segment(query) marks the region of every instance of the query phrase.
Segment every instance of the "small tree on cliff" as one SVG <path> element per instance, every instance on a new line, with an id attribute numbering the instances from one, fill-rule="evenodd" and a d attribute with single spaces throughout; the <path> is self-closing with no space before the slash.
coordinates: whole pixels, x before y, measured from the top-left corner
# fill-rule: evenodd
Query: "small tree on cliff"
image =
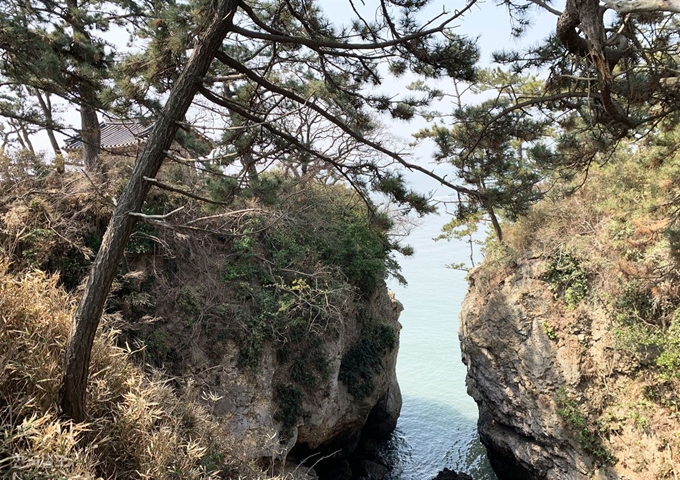
<path id="1" fill-rule="evenodd" d="M 470 5 L 461 11 L 442 15 L 421 27 L 414 19 L 427 2 L 386 0 L 380 2 L 370 19 L 358 15 L 349 26 L 338 28 L 329 21 L 315 2 L 307 0 L 248 2 L 240 0 L 217 0 L 207 4 L 201 1 L 191 2 L 192 15 L 186 17 L 186 29 L 173 28 L 173 35 L 180 35 L 176 43 L 193 50 L 186 64 L 182 54 L 170 56 L 161 76 L 171 87 L 170 94 L 124 191 L 119 198 L 75 315 L 67 347 L 65 373 L 61 388 L 61 407 L 66 415 L 76 420 L 85 419 L 85 395 L 91 347 L 108 292 L 126 243 L 151 185 L 164 186 L 154 178 L 176 133 L 197 93 L 222 113 L 227 127 L 241 132 L 241 138 L 228 137 L 235 145 L 226 146 L 239 155 L 248 155 L 253 142 L 269 142 L 282 152 L 295 153 L 294 158 L 321 161 L 362 192 L 371 185 L 392 195 L 398 201 L 410 203 L 423 212 L 429 209 L 423 198 L 406 189 L 399 177 L 385 173 L 382 166 L 369 158 L 354 162 L 345 162 L 341 151 L 329 147 L 349 138 L 370 149 L 374 155 L 429 175 L 463 194 L 476 195 L 474 191 L 451 183 L 424 168 L 407 161 L 403 155 L 390 149 L 376 136 L 371 111 L 391 111 L 400 116 L 413 100 L 400 101 L 370 92 L 381 82 L 380 65 L 387 63 L 396 74 L 408 71 L 430 77 L 445 75 L 469 80 L 473 78 L 477 51 L 472 43 L 454 34 L 449 27 Z M 291 110 L 305 112 L 323 119 L 318 123 L 329 132 L 327 141 L 311 145 L 299 131 L 300 125 L 285 113 Z M 151 22 L 162 31 L 165 19 L 159 17 Z"/>
<path id="2" fill-rule="evenodd" d="M 436 162 L 450 164 L 459 183 L 479 192 L 478 196 L 458 196 L 454 212 L 455 218 L 445 232 L 486 219 L 490 222 L 497 238 L 502 242 L 503 236 L 498 214 L 514 220 L 542 195 L 537 187 L 550 160 L 550 152 L 545 143 L 549 136 L 549 120 L 536 111 L 513 109 L 512 105 L 517 95 L 529 95 L 536 91 L 537 83 L 533 78 L 517 75 L 509 75 L 499 70 L 482 70 L 471 90 L 475 93 L 498 91 L 496 98 L 476 104 L 464 104 L 462 94 L 457 85 L 453 97 L 455 106 L 451 115 L 442 118 L 433 126 L 420 131 L 415 137 L 420 140 L 430 138 L 435 144 L 434 158 Z"/>

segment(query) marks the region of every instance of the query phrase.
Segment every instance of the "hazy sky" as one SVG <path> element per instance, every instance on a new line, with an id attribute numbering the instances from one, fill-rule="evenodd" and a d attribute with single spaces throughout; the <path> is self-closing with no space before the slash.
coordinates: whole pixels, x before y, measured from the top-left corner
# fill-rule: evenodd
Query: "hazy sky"
<path id="1" fill-rule="evenodd" d="M 479 1 L 460 20 L 453 24 L 456 33 L 476 39 L 481 50 L 481 65 L 490 65 L 492 52 L 506 48 L 515 48 L 525 44 L 535 43 L 548 36 L 555 29 L 556 17 L 546 12 L 535 9 L 533 25 L 522 39 L 512 38 L 510 20 L 506 7 L 497 6 L 495 0 Z M 347 1 L 320 0 L 323 9 L 330 18 L 340 23 L 347 23 L 353 14 Z M 425 126 L 424 122 L 412 122 L 394 121 L 385 117 L 388 131 L 403 142 L 408 142 L 412 133 Z M 463 8 L 466 3 L 461 0 L 434 0 L 424 13 L 423 18 L 432 18 L 442 11 L 444 4 L 449 11 Z M 413 80 L 406 77 L 396 81 L 386 77 L 382 86 L 378 88 L 393 95 L 401 90 L 405 90 L 405 86 Z M 409 175 L 410 180 L 421 190 L 434 190 L 437 184 L 419 175 Z M 413 159 L 422 164 L 429 164 L 432 149 L 425 146 L 414 152 Z M 65 121 L 77 128 L 79 121 L 79 116 L 76 110 L 63 115 Z M 370 18 L 376 7 L 376 2 L 372 0 L 365 0 L 365 6 L 361 13 Z M 36 148 L 52 152 L 44 135 L 35 141 Z M 436 86 L 446 91 L 451 84 L 441 80 Z M 441 173 L 446 172 L 446 167 L 437 167 L 437 171 Z M 561 8 L 564 0 L 557 0 L 556 7 Z M 121 44 L 128 39 L 120 38 Z M 361 5 L 360 0 L 355 4 Z"/>

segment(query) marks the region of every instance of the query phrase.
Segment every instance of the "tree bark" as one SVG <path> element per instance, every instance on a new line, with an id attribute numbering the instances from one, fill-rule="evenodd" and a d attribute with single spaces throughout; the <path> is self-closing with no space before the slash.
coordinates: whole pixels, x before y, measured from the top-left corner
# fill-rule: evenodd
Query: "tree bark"
<path id="1" fill-rule="evenodd" d="M 598 72 L 598 77 L 603 106 L 607 114 L 615 121 L 628 128 L 636 126 L 634 122 L 628 117 L 625 111 L 612 97 L 611 92 L 613 79 L 612 71 L 617 62 L 621 59 L 628 42 L 624 36 L 620 36 L 615 48 L 606 47 L 606 40 L 603 18 L 604 9 L 600 7 L 599 0 L 567 0 L 564 10 L 558 19 L 556 30 L 557 37 L 569 53 L 583 57 L 587 56 Z M 585 38 L 580 37 L 577 27 L 584 34 Z"/>
<path id="2" fill-rule="evenodd" d="M 37 98 L 46 120 L 46 126 L 45 130 L 56 157 L 61 157 L 62 153 L 54 133 L 54 121 L 52 113 L 52 106 L 49 93 L 45 93 L 45 98 L 43 98 L 42 93 L 36 88 L 32 91 Z"/>
<path id="3" fill-rule="evenodd" d="M 109 290 L 136 219 L 130 213 L 139 212 L 151 185 L 143 177 L 155 177 L 174 138 L 180 122 L 191 104 L 200 84 L 223 40 L 232 25 L 233 16 L 237 8 L 237 0 L 219 0 L 211 13 L 210 23 L 197 41 L 186 67 L 178 79 L 135 166 L 124 191 L 119 199 L 87 281 L 84 293 L 73 319 L 65 356 L 65 369 L 60 391 L 60 404 L 63 415 L 76 421 L 83 421 L 86 417 L 85 397 L 91 350 L 95 335 Z"/>
<path id="4" fill-rule="evenodd" d="M 665 11 L 669 12 L 680 13 L 680 0 L 603 0 L 604 6 L 612 9 L 622 16 L 628 13 L 641 12 L 652 12 Z"/>
<path id="5" fill-rule="evenodd" d="M 16 126 L 18 138 L 20 143 L 24 149 L 31 153 L 32 156 L 35 157 L 36 153 L 27 130 L 26 127 L 26 123 L 19 121 Z"/>
<path id="6" fill-rule="evenodd" d="M 96 110 L 92 106 L 81 105 L 80 109 L 81 119 L 81 139 L 83 144 L 81 156 L 83 164 L 88 171 L 93 172 L 97 172 L 101 170 L 101 163 L 99 158 L 101 139 L 101 131 Z"/>
<path id="7" fill-rule="evenodd" d="M 487 211 L 490 217 L 493 228 L 498 240 L 503 243 L 503 236 L 502 229 L 499 222 L 494 210 L 492 207 L 487 207 Z"/>

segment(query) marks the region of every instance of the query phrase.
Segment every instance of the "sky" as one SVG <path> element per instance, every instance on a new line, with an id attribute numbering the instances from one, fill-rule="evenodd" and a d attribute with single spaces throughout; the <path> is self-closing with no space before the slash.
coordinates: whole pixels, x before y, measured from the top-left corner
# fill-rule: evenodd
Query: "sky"
<path id="1" fill-rule="evenodd" d="M 546 38 L 555 31 L 557 17 L 538 7 L 532 7 L 533 22 L 521 39 L 512 36 L 510 17 L 506 7 L 498 5 L 498 1 L 491 0 L 477 2 L 457 23 L 453 23 L 455 33 L 477 40 L 481 55 L 479 65 L 483 67 L 492 66 L 492 55 L 496 50 L 513 49 L 535 44 Z M 423 119 L 415 119 L 409 122 L 391 119 L 385 116 L 383 120 L 391 134 L 403 143 L 408 143 L 412 141 L 411 135 L 420 129 L 427 127 L 427 123 Z M 421 192 L 432 192 L 433 196 L 449 195 L 448 189 L 422 173 L 405 171 L 405 176 L 413 188 Z M 416 147 L 413 151 L 412 161 L 425 166 L 440 175 L 446 175 L 450 167 L 432 164 L 433 146 L 427 142 Z M 348 21 L 351 16 L 345 1 L 319 0 L 322 7 L 329 17 L 343 23 Z M 424 13 L 423 18 L 433 18 L 446 6 L 447 11 L 464 8 L 467 2 L 460 0 L 433 0 Z M 406 91 L 406 86 L 415 79 L 406 75 L 406 78 L 396 79 L 384 78 L 382 90 L 388 92 Z M 445 92 L 453 89 L 450 79 L 432 83 Z M 366 10 L 360 13 L 370 18 L 376 3 L 366 0 Z M 551 4 L 558 9 L 562 8 L 564 0 L 557 0 Z M 445 112 L 446 106 L 436 107 Z"/>
<path id="2" fill-rule="evenodd" d="M 456 33 L 477 40 L 481 53 L 480 66 L 490 66 L 493 52 L 501 49 L 518 48 L 524 45 L 536 43 L 554 31 L 557 17 L 536 7 L 532 9 L 534 21 L 523 37 L 518 39 L 511 35 L 510 17 L 505 6 L 498 6 L 495 0 L 477 1 L 477 3 L 456 23 L 452 24 Z M 414 132 L 428 125 L 423 121 L 404 122 L 383 117 L 386 128 L 399 142 L 409 143 Z M 352 12 L 347 1 L 327 0 L 319 0 L 320 5 L 328 17 L 339 23 L 346 23 L 350 20 Z M 434 18 L 445 6 L 448 11 L 462 8 L 467 4 L 462 0 L 433 0 L 424 13 L 423 18 Z M 442 174 L 446 172 L 446 166 L 435 167 L 431 163 L 432 147 L 426 144 L 415 149 L 411 160 L 423 165 L 427 165 Z M 412 175 L 406 172 L 407 177 L 414 187 L 421 191 L 437 191 L 438 184 L 420 174 Z M 406 87 L 414 78 L 407 77 L 396 80 L 386 77 L 381 88 L 391 94 L 396 92 L 405 91 Z M 74 108 L 63 115 L 65 122 L 77 129 L 79 122 L 79 114 Z M 36 149 L 51 152 L 46 136 L 42 134 L 33 138 Z M 365 0 L 362 13 L 370 18 L 377 3 L 373 0 Z M 435 86 L 445 91 L 452 89 L 451 82 L 441 81 Z M 564 0 L 558 0 L 554 5 L 559 9 Z M 358 0 L 354 3 L 361 8 L 362 0 Z M 121 36 L 120 43 L 125 42 L 128 38 Z"/>

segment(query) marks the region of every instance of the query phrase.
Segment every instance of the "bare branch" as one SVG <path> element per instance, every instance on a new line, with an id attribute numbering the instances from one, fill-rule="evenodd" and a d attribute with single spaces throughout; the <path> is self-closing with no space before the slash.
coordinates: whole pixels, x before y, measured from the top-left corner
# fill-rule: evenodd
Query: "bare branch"
<path id="1" fill-rule="evenodd" d="M 313 49 L 321 48 L 325 48 L 337 50 L 370 50 L 383 49 L 399 45 L 409 41 L 414 40 L 442 32 L 446 29 L 447 25 L 459 18 L 476 3 L 477 0 L 472 0 L 465 7 L 448 18 L 435 27 L 403 36 L 394 39 L 381 42 L 365 43 L 345 43 L 314 38 L 295 37 L 279 33 L 263 33 L 251 30 L 235 25 L 231 28 L 232 32 L 251 38 L 286 44 L 292 44 L 303 45 Z"/>
<path id="2" fill-rule="evenodd" d="M 529 1 L 551 13 L 554 15 L 558 16 L 562 15 L 562 12 L 556 9 L 549 5 L 545 2 L 541 0 L 529 0 Z"/>
<path id="3" fill-rule="evenodd" d="M 159 220 L 166 219 L 172 215 L 184 209 L 186 207 L 182 206 L 174 210 L 165 214 L 155 214 L 157 215 L 149 214 L 145 214 L 138 212 L 130 212 L 129 215 L 144 219 L 151 220 L 151 219 L 155 220 Z"/>
<path id="4" fill-rule="evenodd" d="M 180 189 L 164 183 L 154 178 L 144 176 L 143 179 L 147 182 L 159 188 L 181 194 L 190 198 L 208 203 L 219 205 L 231 205 L 231 203 L 218 201 L 205 197 L 194 194 L 185 190 Z"/>
<path id="5" fill-rule="evenodd" d="M 676 13 L 680 13 L 680 0 L 603 0 L 604 7 L 615 10 L 619 15 L 631 13 L 644 12 L 658 12 L 663 11 Z"/>

